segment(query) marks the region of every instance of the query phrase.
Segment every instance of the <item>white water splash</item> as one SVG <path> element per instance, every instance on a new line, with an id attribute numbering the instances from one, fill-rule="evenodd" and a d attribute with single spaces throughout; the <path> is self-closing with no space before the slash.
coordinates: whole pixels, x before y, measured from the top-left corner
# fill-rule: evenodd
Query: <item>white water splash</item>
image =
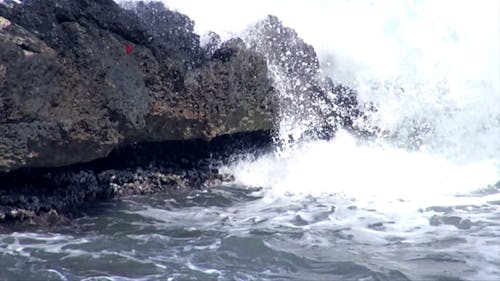
<path id="1" fill-rule="evenodd" d="M 500 1 L 474 1 L 380 1 L 327 1 L 323 0 L 301 1 L 235 1 L 223 0 L 209 1 L 171 0 L 163 2 L 169 7 L 185 13 L 195 21 L 196 32 L 203 34 L 211 30 L 227 37 L 236 36 L 268 14 L 276 14 L 286 25 L 295 29 L 306 42 L 313 44 L 319 54 L 324 73 L 338 81 L 356 88 L 364 102 L 374 102 L 379 109 L 373 121 L 380 128 L 397 132 L 402 143 L 412 134 L 420 134 L 422 144 L 416 153 L 394 148 L 382 143 L 383 147 L 358 146 L 347 138 L 326 143 L 321 142 L 306 144 L 286 159 L 275 159 L 272 165 L 273 155 L 269 155 L 248 166 L 262 172 L 251 176 L 252 180 L 262 177 L 260 185 L 266 184 L 274 187 L 310 183 L 308 190 L 325 190 L 324 186 L 349 186 L 348 190 L 357 196 L 367 194 L 363 190 L 369 186 L 378 194 L 406 192 L 414 193 L 427 187 L 431 193 L 441 190 L 461 192 L 479 189 L 500 179 L 500 58 Z M 350 178 L 331 174 L 341 166 L 344 175 L 349 174 Z M 428 125 L 429 131 L 417 132 L 413 126 Z M 292 168 L 298 160 L 303 164 L 299 173 Z M 244 181 L 245 175 L 237 173 L 241 183 L 252 184 Z M 298 174 L 305 174 L 301 180 Z"/>
<path id="2" fill-rule="evenodd" d="M 355 139 L 346 133 L 341 133 L 332 141 L 321 141 L 306 143 L 285 157 L 279 157 L 271 154 L 254 161 L 247 162 L 243 161 L 230 168 L 236 173 L 238 182 L 244 185 L 270 187 L 282 193 L 289 191 L 300 193 L 317 195 L 331 193 L 351 196 L 359 200 L 376 200 L 382 198 L 395 200 L 422 201 L 426 204 L 436 204 L 441 198 L 435 195 L 451 196 L 458 194 L 465 194 L 496 182 L 500 175 L 494 165 L 488 162 L 473 162 L 465 164 L 455 164 L 442 157 L 438 156 L 381 146 L 361 146 L 357 144 Z"/>
<path id="3" fill-rule="evenodd" d="M 311 232 L 326 233 L 335 225 L 344 225 L 354 236 L 353 241 L 366 245 L 384 245 L 390 236 L 401 236 L 406 243 L 429 243 L 452 237 L 460 237 L 468 241 L 456 249 L 472 257 L 468 265 L 477 271 L 467 278 L 493 280 L 500 272 L 496 266 L 499 262 L 498 247 L 480 233 L 487 232 L 494 237 L 500 232 L 495 223 L 481 230 L 481 223 L 493 223 L 500 212 L 499 204 L 489 204 L 500 199 L 498 187 L 492 187 L 500 178 L 500 2 L 495 0 L 470 1 L 394 0 L 383 1 L 375 0 L 241 1 L 219 0 L 210 1 L 170 0 L 165 4 L 186 14 L 196 21 L 195 29 L 200 35 L 213 30 L 225 39 L 238 35 L 269 14 L 275 14 L 286 25 L 295 29 L 304 40 L 314 46 L 319 55 L 323 73 L 358 90 L 362 101 L 374 103 L 379 110 L 371 121 L 380 128 L 394 133 L 391 139 L 382 139 L 376 144 L 362 144 L 343 131 L 334 140 L 302 143 L 283 156 L 269 154 L 254 160 L 243 160 L 226 168 L 240 185 L 265 187 L 264 197 L 242 213 L 246 219 L 255 210 L 302 202 L 305 207 L 299 212 L 288 212 L 269 220 L 272 225 L 284 225 L 298 214 L 305 219 L 321 211 L 307 201 L 312 197 L 323 205 L 332 204 L 338 208 L 330 221 L 310 226 Z M 468 234 L 448 225 L 437 227 L 428 224 L 432 216 L 441 213 L 426 209 L 432 206 L 466 206 L 462 209 L 453 209 L 452 214 L 476 223 Z M 304 248 L 319 241 L 331 242 L 327 236 L 310 234 L 299 247 Z M 390 222 L 382 232 L 368 228 L 367 223 Z M 419 138 L 419 148 L 407 148 L 408 138 Z M 425 266 L 408 267 L 408 272 L 424 270 Z M 413 258 L 411 254 L 396 250 L 394 254 Z M 493 190 L 478 195 L 474 193 L 489 187 Z M 351 211 L 350 205 L 355 205 L 358 211 Z M 431 266 L 428 272 L 440 272 Z M 330 255 L 314 250 L 317 255 Z"/>

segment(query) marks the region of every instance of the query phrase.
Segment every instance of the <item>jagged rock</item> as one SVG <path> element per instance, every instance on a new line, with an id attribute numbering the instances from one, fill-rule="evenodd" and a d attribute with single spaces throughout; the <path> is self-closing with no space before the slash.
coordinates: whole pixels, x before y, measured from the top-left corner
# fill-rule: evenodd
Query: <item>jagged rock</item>
<path id="1" fill-rule="evenodd" d="M 277 17 L 270 15 L 249 31 L 246 38 L 251 48 L 265 57 L 276 88 L 279 93 L 280 115 L 281 119 L 287 121 L 280 124 L 282 126 L 290 126 L 284 131 L 292 131 L 294 127 L 303 126 L 302 135 L 292 137 L 304 137 L 304 135 L 311 134 L 315 137 L 326 138 L 331 138 L 338 129 L 342 128 L 352 131 L 356 134 L 366 136 L 372 134 L 375 129 L 364 126 L 363 120 L 367 118 L 366 112 L 374 110 L 372 106 L 363 106 L 358 101 L 356 91 L 340 84 L 334 84 L 331 79 L 322 75 L 318 58 L 314 48 L 302 40 L 294 30 L 283 25 Z"/>
<path id="2" fill-rule="evenodd" d="M 299 127 L 310 128 L 318 124 L 324 115 L 321 111 L 321 105 L 322 101 L 318 95 L 319 67 L 319 62 L 313 47 L 304 42 L 293 29 L 284 26 L 279 19 L 274 16 L 268 16 L 264 21 L 257 23 L 255 27 L 249 31 L 246 39 L 252 49 L 261 54 L 266 58 L 270 72 L 280 97 L 279 101 L 280 105 L 280 118 L 289 122 L 281 122 L 280 126 L 284 127 L 289 126 L 285 131 L 290 131 L 295 128 Z"/>
<path id="3" fill-rule="evenodd" d="M 0 5 L 0 171 L 7 171 L 22 167 L 60 166 L 83 162 L 104 157 L 120 145 L 133 142 L 176 140 L 201 138 L 208 140 L 216 136 L 228 133 L 271 129 L 277 111 L 265 60 L 255 52 L 241 44 L 234 46 L 225 45 L 215 54 L 231 50 L 232 54 L 226 59 L 205 57 L 197 36 L 193 31 L 193 22 L 183 15 L 167 10 L 159 3 L 137 3 L 124 10 L 111 0 L 27 0 L 20 4 Z"/>
<path id="4" fill-rule="evenodd" d="M 160 192 L 186 192 L 190 190 L 218 186 L 234 179 L 231 175 L 219 174 L 218 166 L 228 164 L 235 155 L 259 155 L 272 143 L 268 132 L 253 132 L 220 136 L 209 142 L 196 140 L 143 143 L 120 148 L 114 151 L 106 158 L 96 160 L 89 163 L 53 168 L 23 168 L 7 173 L 0 173 L 0 225 L 21 223 L 25 224 L 48 225 L 67 222 L 67 219 L 84 214 L 87 209 L 85 203 L 94 201 L 133 195 L 148 195 Z"/>
<path id="5" fill-rule="evenodd" d="M 293 116 L 290 126 L 305 125 L 330 137 L 340 126 L 360 131 L 355 121 L 365 116 L 353 91 L 322 78 L 316 53 L 292 29 L 284 27 L 276 17 L 270 17 L 254 29 L 246 43 L 238 37 L 222 43 L 216 34 L 211 34 L 205 47 L 200 46 L 200 39 L 193 31 L 193 22 L 183 15 L 166 9 L 159 3 L 128 3 L 123 9 L 111 0 L 24 0 L 21 5 L 14 1 L 0 2 L 0 222 L 28 221 L 39 224 L 49 224 L 75 209 L 80 213 L 84 203 L 102 198 L 133 194 L 148 194 L 160 191 L 214 186 L 231 179 L 231 175 L 219 175 L 206 140 L 228 159 L 233 150 L 227 147 L 236 140 L 214 141 L 246 132 L 245 144 L 270 144 L 270 131 L 275 130 L 278 117 Z M 167 145 L 178 140 L 190 148 Z M 264 143 L 253 137 L 264 131 Z M 190 151 L 189 156 L 175 157 L 176 153 Z M 155 161 L 157 155 L 163 155 L 167 160 Z"/>
<path id="6" fill-rule="evenodd" d="M 217 33 L 213 32 L 209 32 L 202 38 L 204 39 L 202 42 L 203 48 L 205 52 L 205 56 L 207 57 L 211 57 L 220 46 L 222 42 L 220 37 Z"/>
<path id="7" fill-rule="evenodd" d="M 316 52 L 312 46 L 304 42 L 293 29 L 284 26 L 277 17 L 270 15 L 264 20 L 258 23 L 248 34 L 248 40 L 252 48 L 265 55 L 271 66 L 279 69 L 280 72 L 294 80 L 292 86 L 296 94 L 301 94 L 298 92 L 303 92 L 305 86 L 307 90 L 308 84 L 318 79 L 319 67 L 319 63 Z"/>

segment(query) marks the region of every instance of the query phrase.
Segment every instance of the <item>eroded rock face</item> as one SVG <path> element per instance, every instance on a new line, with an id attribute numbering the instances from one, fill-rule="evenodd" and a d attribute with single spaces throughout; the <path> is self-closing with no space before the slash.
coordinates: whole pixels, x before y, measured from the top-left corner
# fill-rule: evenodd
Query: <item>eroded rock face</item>
<path id="1" fill-rule="evenodd" d="M 303 40 L 294 30 L 283 25 L 277 17 L 270 15 L 248 32 L 246 39 L 251 48 L 265 57 L 279 97 L 280 125 L 285 127 L 285 131 L 294 131 L 294 127 L 303 126 L 302 134 L 296 137 L 331 138 L 337 130 L 341 128 L 346 129 L 356 134 L 365 136 L 373 134 L 373 130 L 363 124 L 363 120 L 367 118 L 367 113 L 375 108 L 366 107 L 358 102 L 357 93 L 352 89 L 340 84 L 333 83 L 331 79 L 322 75 L 318 58 L 314 48 Z"/>
<path id="2" fill-rule="evenodd" d="M 7 171 L 22 167 L 60 166 L 89 161 L 103 157 L 119 145 L 132 142 L 194 139 L 199 138 L 209 140 L 216 136 L 229 133 L 272 129 L 276 111 L 275 99 L 265 60 L 255 52 L 236 42 L 228 42 L 214 53 L 213 57 L 206 57 L 205 52 L 200 46 L 198 36 L 193 33 L 193 22 L 183 15 L 167 10 L 159 3 L 139 4 L 124 10 L 111 0 L 27 0 L 21 4 L 0 5 L 0 171 Z"/>
<path id="3" fill-rule="evenodd" d="M 209 140 L 219 135 L 274 129 L 280 120 L 288 118 L 288 126 L 300 126 L 330 136 L 340 127 L 361 132 L 355 121 L 365 116 L 357 101 L 355 92 L 321 77 L 319 62 L 314 49 L 300 38 L 295 31 L 284 26 L 276 17 L 270 16 L 251 30 L 245 44 L 240 38 L 221 43 L 216 34 L 212 35 L 204 48 L 200 47 L 199 36 L 193 32 L 194 23 L 184 15 L 168 10 L 159 2 L 133 2 L 121 7 L 111 0 L 24 0 L 21 5 L 11 1 L 0 5 L 0 173 L 24 167 L 50 167 L 85 162 L 104 157 L 123 144 L 140 142 L 197 139 Z"/>
<path id="4" fill-rule="evenodd" d="M 317 136 L 321 133 L 330 138 L 339 127 L 360 131 L 354 121 L 364 116 L 354 91 L 341 85 L 336 85 L 321 76 L 318 58 L 312 46 L 307 44 L 291 29 L 283 26 L 277 18 L 271 16 L 253 29 L 245 42 L 237 38 L 221 43 L 218 34 L 211 34 L 204 47 L 200 47 L 199 36 L 193 33 L 193 22 L 184 15 L 167 10 L 161 3 L 130 3 L 121 8 L 111 0 L 24 0 L 22 6 L 11 0 L 0 4 L 0 224 L 21 221 L 37 224 L 56 223 L 90 201 L 118 196 L 214 186 L 230 178 L 219 174 L 213 156 L 228 160 L 234 151 L 231 147 L 239 138 L 245 148 L 254 145 L 261 149 L 271 143 L 271 134 L 282 117 L 293 116 L 291 126 L 304 122 Z"/>
<path id="5" fill-rule="evenodd" d="M 319 95 L 320 90 L 319 85 L 319 62 L 316 53 L 311 45 L 304 42 L 293 29 L 284 26 L 279 19 L 274 16 L 268 16 L 266 19 L 258 23 L 254 28 L 249 31 L 246 39 L 252 49 L 261 54 L 265 57 L 269 67 L 270 75 L 275 83 L 275 87 L 279 95 L 280 121 L 280 125 L 284 131 L 294 131 L 299 132 L 307 128 L 312 128 L 321 122 L 325 114 L 321 110 L 321 105 L 323 102 Z M 294 138 L 299 137 L 297 134 Z"/>
<path id="6" fill-rule="evenodd" d="M 15 224 L 52 225 L 66 222 L 70 219 L 84 214 L 87 208 L 84 203 L 133 195 L 149 195 L 160 192 L 183 193 L 195 189 L 214 187 L 235 179 L 230 175 L 219 173 L 218 167 L 226 165 L 238 154 L 256 157 L 270 149 L 271 141 L 269 132 L 252 132 L 220 136 L 209 142 L 201 140 L 189 140 L 162 142 L 149 142 L 123 147 L 113 151 L 108 157 L 87 163 L 55 168 L 30 168 L 20 169 L 7 173 L 0 173 L 0 230 L 3 224 Z"/>

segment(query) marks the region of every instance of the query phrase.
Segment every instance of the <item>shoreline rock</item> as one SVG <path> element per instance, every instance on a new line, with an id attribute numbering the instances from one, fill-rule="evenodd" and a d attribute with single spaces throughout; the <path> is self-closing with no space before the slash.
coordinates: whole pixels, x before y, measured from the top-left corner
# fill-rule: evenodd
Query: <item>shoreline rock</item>
<path id="1" fill-rule="evenodd" d="M 373 105 L 362 105 L 358 100 L 356 91 L 341 84 L 334 83 L 331 78 L 325 77 L 322 73 L 318 57 L 313 47 L 300 38 L 296 31 L 284 25 L 277 17 L 270 15 L 262 21 L 257 23 L 254 28 L 250 29 L 245 36 L 250 48 L 265 57 L 274 86 L 278 100 L 278 108 L 280 112 L 277 117 L 280 125 L 285 127 L 285 131 L 301 132 L 299 136 L 290 136 L 290 142 L 296 142 L 297 138 L 318 139 L 329 139 L 333 137 L 338 129 L 345 129 L 360 137 L 368 137 L 374 135 L 378 129 L 369 126 L 365 123 L 370 113 L 377 110 Z M 298 127 L 303 130 L 294 130 Z"/>
<path id="2" fill-rule="evenodd" d="M 251 39 L 234 38 L 222 43 L 216 33 L 210 34 L 204 47 L 200 46 L 200 37 L 194 33 L 194 23 L 186 16 L 167 9 L 159 2 L 136 2 L 120 7 L 112 0 L 24 0 L 21 5 L 15 2 L 0 3 L 0 224 L 18 224 L 50 225 L 65 222 L 84 213 L 88 202 L 132 195 L 212 187 L 231 179 L 231 175 L 220 175 L 217 168 L 238 153 L 261 153 L 270 147 L 281 118 L 285 115 L 296 114 L 290 125 L 306 125 L 312 128 L 298 137 L 331 138 L 340 127 L 362 134 L 366 132 L 354 121 L 366 117 L 354 91 L 321 76 L 318 58 L 312 46 L 304 42 L 293 29 L 285 27 L 276 17 L 271 16 L 254 28 Z M 281 95 L 284 90 L 289 96 Z"/>
<path id="3" fill-rule="evenodd" d="M 135 195 L 148 195 L 160 192 L 184 192 L 194 189 L 211 188 L 232 180 L 231 175 L 219 174 L 219 167 L 232 161 L 239 155 L 258 155 L 271 149 L 272 139 L 269 130 L 249 133 L 240 133 L 218 137 L 208 142 L 202 140 L 180 141 L 171 141 L 155 143 L 144 143 L 126 146 L 112 152 L 108 157 L 87 163 L 57 168 L 27 168 L 0 174 L 0 181 L 3 185 L 0 189 L 0 224 L 15 225 L 19 224 L 47 226 L 68 222 L 72 218 L 85 214 L 88 203 L 98 200 L 110 200 Z"/>
<path id="4" fill-rule="evenodd" d="M 90 161 L 104 157 L 120 145 L 137 142 L 200 139 L 208 140 L 224 134 L 273 129 L 276 112 L 275 100 L 271 81 L 267 76 L 267 64 L 260 55 L 241 44 L 227 42 L 210 57 L 205 57 L 197 36 L 193 31 L 193 22 L 185 16 L 168 10 L 160 3 L 138 3 L 132 10 L 123 9 L 111 0 L 29 0 L 11 7 L 0 4 L 0 16 L 9 21 L 0 30 L 0 109 L 0 171 L 9 171 L 24 167 L 55 167 Z"/>

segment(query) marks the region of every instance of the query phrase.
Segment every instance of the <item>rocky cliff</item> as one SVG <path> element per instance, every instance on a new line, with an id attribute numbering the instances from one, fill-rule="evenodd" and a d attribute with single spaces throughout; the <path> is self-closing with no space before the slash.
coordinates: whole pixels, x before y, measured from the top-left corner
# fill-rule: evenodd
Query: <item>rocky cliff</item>
<path id="1" fill-rule="evenodd" d="M 193 22 L 184 15 L 168 10 L 159 2 L 134 2 L 121 7 L 111 0 L 25 0 L 0 2 L 0 223 L 25 222 L 36 224 L 53 224 L 84 211 L 85 203 L 125 195 L 212 187 L 231 179 L 231 175 L 221 175 L 218 170 L 219 163 L 226 163 L 235 153 L 252 151 L 256 153 L 270 147 L 273 131 L 291 126 L 301 126 L 305 128 L 298 137 L 330 138 L 339 127 L 364 135 L 371 133 L 356 122 L 366 117 L 355 92 L 322 76 L 318 59 L 313 48 L 301 39 L 295 31 L 284 26 L 276 17 L 270 16 L 250 30 L 244 40 L 235 38 L 223 43 L 213 32 L 205 46 L 201 47 L 199 37 L 193 31 Z"/>
<path id="2" fill-rule="evenodd" d="M 193 22 L 185 16 L 165 9 L 161 3 L 139 3 L 130 9 L 123 9 L 111 0 L 27 0 L 20 4 L 0 4 L 0 171 L 7 171 L 22 167 L 41 167 L 60 166 L 103 158 L 120 145 L 134 142 L 197 139 L 209 140 L 217 136 L 230 133 L 272 129 L 276 109 L 271 81 L 268 77 L 266 60 L 254 51 L 247 49 L 244 43 L 236 39 L 224 43 L 210 56 L 200 47 L 198 35 L 193 33 Z"/>

